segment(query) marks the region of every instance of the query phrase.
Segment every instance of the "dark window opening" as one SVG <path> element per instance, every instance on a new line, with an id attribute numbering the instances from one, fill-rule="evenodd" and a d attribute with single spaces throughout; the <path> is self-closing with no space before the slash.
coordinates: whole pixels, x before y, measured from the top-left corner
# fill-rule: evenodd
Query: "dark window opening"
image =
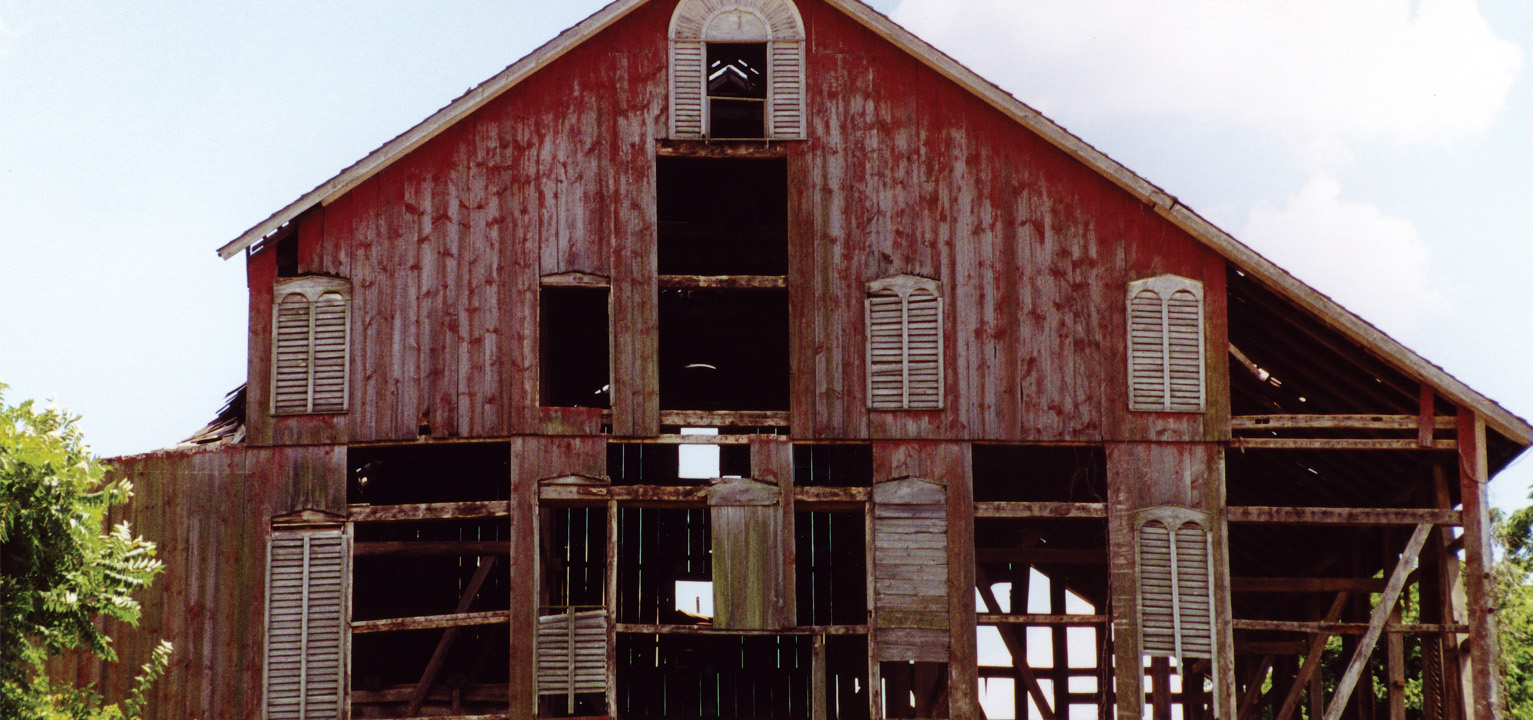
<path id="1" fill-rule="evenodd" d="M 787 176 L 786 159 L 665 158 L 657 158 L 658 268 L 660 275 L 785 275 L 787 271 Z"/>
<path id="2" fill-rule="evenodd" d="M 551 407 L 610 407 L 609 323 L 608 292 L 603 288 L 545 287 L 541 291 L 540 320 L 540 357 L 541 405 Z"/>
<path id="3" fill-rule="evenodd" d="M 976 445 L 971 452 L 975 501 L 1054 502 L 1104 502 L 1106 495 L 1106 456 L 1100 447 L 1021 446 Z"/>
<path id="4" fill-rule="evenodd" d="M 299 240 L 297 231 L 289 228 L 289 232 L 275 243 L 275 260 L 277 277 L 282 278 L 299 276 L 298 263 L 298 250 Z"/>
<path id="5" fill-rule="evenodd" d="M 797 624 L 807 626 L 830 625 L 858 625 L 867 623 L 865 518 L 861 512 L 798 512 L 795 516 L 796 552 Z"/>
<path id="6" fill-rule="evenodd" d="M 867 691 L 869 674 L 867 637 L 862 635 L 826 636 L 827 702 L 828 717 L 832 720 L 866 720 L 869 716 L 869 704 Z"/>
<path id="7" fill-rule="evenodd" d="M 504 500 L 509 483 L 509 447 L 496 443 L 475 443 L 416 446 L 355 448 L 348 449 L 349 478 L 347 496 L 347 504 L 393 505 L 399 504 Z"/>
<path id="8" fill-rule="evenodd" d="M 705 624 L 712 613 L 698 612 L 695 606 L 684 609 L 678 609 L 678 591 L 697 586 L 678 586 L 678 583 L 708 583 L 712 581 L 711 551 L 711 529 L 708 509 L 621 508 L 619 512 L 618 559 L 618 621 L 625 623 L 660 624 Z"/>
<path id="9" fill-rule="evenodd" d="M 663 290 L 660 296 L 659 321 L 660 409 L 664 410 L 788 410 L 789 353 L 788 300 L 786 291 Z"/>
<path id="10" fill-rule="evenodd" d="M 605 507 L 546 507 L 541 509 L 542 556 L 540 560 L 543 582 L 540 594 L 541 615 L 561 613 L 570 607 L 595 608 L 605 605 L 605 586 L 607 515 Z"/>
<path id="11" fill-rule="evenodd" d="M 766 101 L 768 93 L 767 48 L 764 43 L 710 43 L 707 47 L 707 85 L 710 125 L 709 136 L 715 138 L 733 138 L 752 139 L 765 137 Z"/>
<path id="12" fill-rule="evenodd" d="M 924 662 L 880 662 L 879 668 L 883 691 L 884 714 L 886 718 L 946 718 L 948 714 L 948 663 Z"/>
<path id="13" fill-rule="evenodd" d="M 812 707 L 812 638 L 805 636 L 729 636 L 645 635 L 619 634 L 617 653 L 617 715 L 625 720 L 684 720 L 707 718 L 809 720 Z"/>
<path id="14" fill-rule="evenodd" d="M 794 481 L 796 485 L 840 487 L 869 487 L 872 483 L 873 471 L 871 446 L 863 444 L 844 445 L 840 444 L 795 444 L 793 449 Z"/>
<path id="15" fill-rule="evenodd" d="M 682 446 L 665 444 L 609 443 L 607 451 L 608 475 L 614 485 L 704 485 L 709 478 L 682 478 Z M 742 444 L 721 444 L 709 446 L 688 446 L 716 448 L 718 456 L 718 473 L 713 477 L 751 477 L 750 446 Z"/>

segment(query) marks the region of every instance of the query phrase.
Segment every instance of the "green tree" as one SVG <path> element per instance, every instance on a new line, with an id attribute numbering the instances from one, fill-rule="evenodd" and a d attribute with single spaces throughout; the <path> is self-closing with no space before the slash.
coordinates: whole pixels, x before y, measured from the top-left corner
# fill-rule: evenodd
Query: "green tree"
<path id="1" fill-rule="evenodd" d="M 1523 508 L 1504 518 L 1497 512 L 1494 518 L 1493 532 L 1501 553 L 1493 572 L 1494 599 L 1499 632 L 1501 673 L 1508 717 L 1518 720 L 1533 720 L 1533 508 Z"/>
<path id="2" fill-rule="evenodd" d="M 148 586 L 163 566 L 154 556 L 154 544 L 132 535 L 127 523 L 106 529 L 107 510 L 131 498 L 131 485 L 125 480 L 107 481 L 105 468 L 88 450 L 74 418 L 55 408 L 38 409 L 30 400 L 11 407 L 4 400 L 6 386 L 0 383 L 0 718 L 68 720 L 115 720 L 139 716 L 149 684 L 163 671 L 172 649 L 163 641 L 141 672 L 127 699 L 108 705 L 93 688 L 77 688 L 49 681 L 44 666 L 49 657 L 78 649 L 109 661 L 117 660 L 109 638 L 95 621 L 105 618 L 136 624 L 141 608 L 131 594 Z"/>

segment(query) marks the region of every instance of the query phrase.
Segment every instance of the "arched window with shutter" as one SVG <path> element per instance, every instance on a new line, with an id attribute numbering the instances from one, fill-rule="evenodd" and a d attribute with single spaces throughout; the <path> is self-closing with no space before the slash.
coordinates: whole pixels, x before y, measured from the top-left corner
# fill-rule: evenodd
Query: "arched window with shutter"
<path id="1" fill-rule="evenodd" d="M 1137 516 L 1140 627 L 1142 640 L 1141 651 L 1145 655 L 1182 658 L 1213 658 L 1215 646 L 1212 586 L 1212 559 L 1208 517 L 1205 513 L 1182 507 L 1159 507 L 1141 511 Z"/>
<path id="2" fill-rule="evenodd" d="M 344 413 L 348 407 L 348 380 L 350 285 L 348 280 L 325 277 L 301 277 L 279 281 L 276 285 L 273 330 L 271 412 L 275 414 Z"/>
<path id="3" fill-rule="evenodd" d="M 1203 291 L 1201 282 L 1169 275 L 1130 282 L 1127 291 L 1129 404 L 1132 411 L 1201 412 L 1205 409 L 1203 306 Z"/>
<path id="4" fill-rule="evenodd" d="M 867 327 L 867 386 L 869 407 L 876 410 L 934 410 L 943 408 L 943 345 L 941 283 L 935 280 L 909 275 L 900 275 L 867 283 L 866 319 Z"/>
<path id="5" fill-rule="evenodd" d="M 678 139 L 737 138 L 801 139 L 805 136 L 804 25 L 793 0 L 681 0 L 673 15 L 669 31 L 670 57 L 671 138 Z"/>
<path id="6" fill-rule="evenodd" d="M 264 673 L 264 715 L 267 720 L 320 720 L 345 718 L 347 692 L 345 677 L 348 654 L 347 626 L 349 619 L 347 588 L 349 541 L 342 525 L 285 529 L 274 528 L 268 544 L 266 638 Z"/>

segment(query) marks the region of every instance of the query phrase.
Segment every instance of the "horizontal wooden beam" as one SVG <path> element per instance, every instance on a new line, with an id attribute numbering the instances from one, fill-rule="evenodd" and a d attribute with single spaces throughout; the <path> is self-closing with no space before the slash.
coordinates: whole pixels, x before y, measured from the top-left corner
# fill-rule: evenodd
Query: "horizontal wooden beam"
<path id="1" fill-rule="evenodd" d="M 611 494 L 610 486 L 544 485 L 539 488 L 538 495 L 540 502 L 558 505 L 566 505 L 601 504 L 610 498 Z"/>
<path id="2" fill-rule="evenodd" d="M 1382 579 L 1372 578 L 1318 577 L 1237 577 L 1230 580 L 1231 592 L 1268 593 L 1296 593 L 1300 592 L 1315 593 L 1358 592 L 1374 593 L 1382 591 L 1387 583 Z"/>
<path id="3" fill-rule="evenodd" d="M 775 427 L 785 427 L 789 425 L 789 413 L 785 411 L 718 411 L 662 410 L 659 417 L 661 426 L 673 426 L 689 428 Z M 707 442 L 711 439 L 727 439 L 731 442 L 749 442 L 751 434 L 729 436 L 683 435 L 678 437 L 697 438 L 691 442 Z M 661 435 L 653 439 L 657 442 L 676 442 L 668 439 L 678 436 Z"/>
<path id="4" fill-rule="evenodd" d="M 1056 626 L 1097 626 L 1105 624 L 1107 620 L 1106 615 L 1068 615 L 977 613 L 976 625 L 984 626 L 1021 625 Z"/>
<path id="5" fill-rule="evenodd" d="M 1303 438 L 1255 438 L 1238 437 L 1230 439 L 1230 447 L 1238 449 L 1325 450 L 1422 451 L 1457 450 L 1457 442 L 1453 440 L 1434 440 L 1430 446 L 1424 447 L 1419 444 L 1416 438 L 1400 439 L 1325 439 Z"/>
<path id="6" fill-rule="evenodd" d="M 656 142 L 656 156 L 663 157 L 725 158 L 756 158 L 761 159 L 782 158 L 787 156 L 787 147 L 782 140 L 677 140 L 663 139 Z"/>
<path id="7" fill-rule="evenodd" d="M 373 620 L 353 621 L 351 627 L 353 634 L 461 627 L 502 624 L 509 622 L 510 615 L 509 611 L 495 611 Z"/>
<path id="8" fill-rule="evenodd" d="M 783 289 L 787 287 L 787 280 L 785 276 L 743 275 L 661 275 L 658 279 L 659 288 L 686 289 Z M 677 411 L 662 411 L 662 419 L 666 412 L 679 412 Z M 781 414 L 786 418 L 786 412 Z"/>
<path id="9" fill-rule="evenodd" d="M 1417 415 L 1378 415 L 1358 414 L 1324 415 L 1274 414 L 1262 415 L 1233 416 L 1230 420 L 1232 430 L 1326 429 L 1385 430 L 1418 430 L 1421 418 Z M 1433 429 L 1450 430 L 1457 428 L 1457 418 L 1453 416 L 1436 416 L 1432 422 Z"/>
<path id="10" fill-rule="evenodd" d="M 1271 631 L 1313 633 L 1322 632 L 1334 634 L 1363 634 L 1369 629 L 1369 623 L 1357 622 L 1290 621 L 1245 619 L 1236 619 L 1231 622 L 1234 630 Z M 1384 632 L 1395 633 L 1433 634 L 1446 633 L 1464 633 L 1468 631 L 1468 626 L 1463 624 L 1392 624 L 1384 626 Z"/>
<path id="11" fill-rule="evenodd" d="M 982 563 L 1105 564 L 1108 559 L 1106 549 L 1065 549 L 1043 548 L 977 548 L 975 552 L 976 561 Z"/>
<path id="12" fill-rule="evenodd" d="M 436 556 L 505 555 L 509 554 L 510 542 L 478 541 L 389 541 L 387 542 L 357 542 L 353 544 L 353 555 L 358 557 L 367 556 Z"/>
<path id="13" fill-rule="evenodd" d="M 661 507 L 668 506 L 690 506 L 707 505 L 709 489 L 708 485 L 685 486 L 660 486 L 636 485 L 634 486 L 615 486 L 610 489 L 611 497 L 619 502 L 637 506 Z"/>
<path id="14" fill-rule="evenodd" d="M 1107 514 L 1105 503 L 1033 502 L 1009 502 L 988 501 L 974 503 L 974 514 L 976 518 L 1105 518 Z"/>
<path id="15" fill-rule="evenodd" d="M 813 505 L 817 504 L 858 505 L 868 501 L 870 494 L 870 487 L 829 487 L 796 485 L 793 489 L 795 503 Z"/>
<path id="16" fill-rule="evenodd" d="M 1427 508 L 1356 508 L 1229 506 L 1224 509 L 1225 519 L 1231 523 L 1265 523 L 1311 525 L 1413 525 L 1423 523 L 1439 525 L 1459 525 L 1462 519 L 1458 510 Z"/>
<path id="17" fill-rule="evenodd" d="M 798 626 L 778 629 L 722 629 L 707 625 L 681 625 L 618 623 L 615 627 L 616 632 L 621 633 L 660 635 L 717 635 L 724 636 L 747 635 L 866 635 L 869 630 L 867 625 Z"/>
<path id="18" fill-rule="evenodd" d="M 504 500 L 483 502 L 439 503 L 400 505 L 352 505 L 348 507 L 349 519 L 357 523 L 459 519 L 509 517 L 509 503 Z"/>

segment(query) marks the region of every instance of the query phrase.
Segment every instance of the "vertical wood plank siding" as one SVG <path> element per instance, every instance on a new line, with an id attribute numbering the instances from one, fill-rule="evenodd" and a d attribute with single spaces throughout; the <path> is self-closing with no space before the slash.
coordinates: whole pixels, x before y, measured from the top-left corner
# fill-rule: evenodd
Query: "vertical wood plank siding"
<path id="1" fill-rule="evenodd" d="M 789 141 L 792 426 L 797 438 L 940 437 L 977 440 L 1205 439 L 1222 428 L 1194 413 L 1127 413 L 1122 285 L 1130 279 L 1168 272 L 1204 282 L 1209 325 L 1222 323 L 1223 261 L 1108 182 L 834 9 L 804 0 L 807 141 Z M 267 402 L 250 403 L 252 443 L 411 440 L 417 437 L 504 436 L 537 431 L 538 277 L 580 271 L 612 278 L 613 429 L 620 436 L 658 432 L 655 142 L 670 132 L 667 28 L 674 2 L 659 0 L 638 9 L 323 209 L 298 219 L 302 270 L 354 278 L 351 411 L 341 420 L 266 417 Z M 943 281 L 943 409 L 913 412 L 868 413 L 861 286 L 870 280 L 905 272 Z M 252 303 L 252 389 L 265 381 L 270 344 L 271 301 Z M 1223 387 L 1227 361 L 1217 342 L 1223 330 L 1209 327 L 1206 357 L 1210 387 Z M 270 291 L 270 250 L 251 256 L 252 297 Z"/>

